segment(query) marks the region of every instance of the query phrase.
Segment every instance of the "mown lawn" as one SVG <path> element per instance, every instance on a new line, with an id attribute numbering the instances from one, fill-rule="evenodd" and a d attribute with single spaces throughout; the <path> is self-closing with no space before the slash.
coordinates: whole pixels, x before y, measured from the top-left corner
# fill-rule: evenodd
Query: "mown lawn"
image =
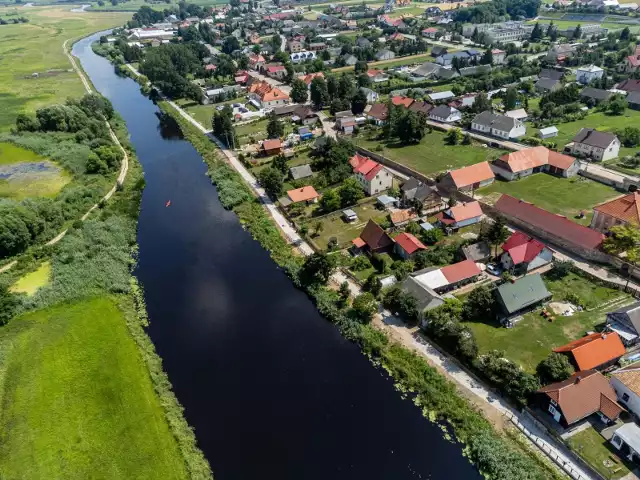
<path id="1" fill-rule="evenodd" d="M 491 185 L 476 191 L 477 196 L 484 196 L 496 192 L 507 194 L 534 204 L 548 211 L 563 215 L 572 220 L 582 224 L 588 225 L 593 214 L 592 207 L 620 195 L 617 191 L 610 187 L 582 177 L 562 178 L 544 173 L 537 173 L 521 179 L 509 182 L 497 180 Z M 584 219 L 575 218 L 582 211 L 586 214 Z"/>
<path id="2" fill-rule="evenodd" d="M 629 469 L 617 454 L 617 450 L 594 429 L 590 427 L 572 436 L 568 439 L 568 443 L 571 448 L 581 456 L 605 478 L 610 479 L 618 479 L 630 473 Z M 635 469 L 635 464 L 630 467 Z"/>
<path id="3" fill-rule="evenodd" d="M 63 51 L 62 46 L 65 40 L 83 37 L 90 33 L 121 25 L 132 17 L 130 13 L 106 12 L 71 12 L 69 6 L 64 7 L 43 7 L 21 8 L 18 14 L 29 18 L 30 23 L 3 25 L 0 30 L 0 131 L 7 130 L 14 124 L 16 115 L 25 112 L 33 112 L 38 108 L 56 102 L 61 102 L 70 97 L 78 97 L 86 93 L 77 74 L 71 68 L 69 61 Z M 7 14 L 16 9 L 0 8 L 0 17 L 10 19 Z M 39 73 L 39 78 L 33 78 L 32 73 Z"/>
<path id="4" fill-rule="evenodd" d="M 415 145 L 403 145 L 395 142 L 386 144 L 376 140 L 371 140 L 363 136 L 353 138 L 356 144 L 394 160 L 427 175 L 433 174 L 450 169 L 454 169 L 497 158 L 506 152 L 502 150 L 482 147 L 478 145 L 450 145 L 445 142 L 445 134 L 435 130 L 431 133 L 426 134 L 420 143 Z M 384 150 L 379 153 L 376 149 L 378 145 L 383 145 Z"/>
<path id="5" fill-rule="evenodd" d="M 519 364 L 527 371 L 533 373 L 538 363 L 549 355 L 552 349 L 579 338 L 605 320 L 606 312 L 631 302 L 631 297 L 615 289 L 599 286 L 580 276 L 571 273 L 561 280 L 549 280 L 548 276 L 543 276 L 546 286 L 553 296 L 552 301 L 563 301 L 568 293 L 573 293 L 579 296 L 587 308 L 593 310 L 577 313 L 572 316 L 556 316 L 555 322 L 551 323 L 542 317 L 539 310 L 524 315 L 524 319 L 510 329 L 505 328 L 492 321 L 485 323 L 470 322 L 466 324 L 473 330 L 481 353 L 494 349 L 504 351 L 505 357 Z M 610 302 L 611 307 L 603 305 L 606 302 Z"/>
<path id="6" fill-rule="evenodd" d="M 206 128 L 211 129 L 212 125 L 211 121 L 212 117 L 216 111 L 216 107 L 223 105 L 235 103 L 245 103 L 246 99 L 243 97 L 237 97 L 237 98 L 214 104 L 203 105 L 193 101 L 184 99 L 181 99 L 175 102 L 184 109 L 188 113 L 199 123 Z"/>
<path id="7" fill-rule="evenodd" d="M 5 478 L 53 479 L 122 478 L 155 478 L 178 479 L 187 478 L 184 462 L 166 420 L 160 401 L 156 396 L 146 367 L 134 341 L 130 336 L 122 314 L 112 298 L 100 297 L 40 310 L 14 319 L 5 328 L 1 337 L 2 407 L 0 422 L 0 470 Z"/>

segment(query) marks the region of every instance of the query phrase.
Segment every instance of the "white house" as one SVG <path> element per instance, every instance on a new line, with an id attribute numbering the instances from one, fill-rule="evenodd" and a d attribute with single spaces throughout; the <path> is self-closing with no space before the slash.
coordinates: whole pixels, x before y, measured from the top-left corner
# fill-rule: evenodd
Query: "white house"
<path id="1" fill-rule="evenodd" d="M 576 81 L 582 84 L 587 85 L 593 80 L 602 78 L 604 74 L 604 69 L 594 65 L 590 65 L 586 67 L 581 67 L 577 69 L 576 77 Z"/>
<path id="2" fill-rule="evenodd" d="M 451 107 L 447 105 L 440 105 L 431 110 L 428 117 L 432 120 L 445 123 L 452 123 L 461 120 L 462 116 L 460 111 L 455 108 Z"/>
<path id="3" fill-rule="evenodd" d="M 488 110 L 476 115 L 472 120 L 471 129 L 475 131 L 487 134 L 506 139 L 523 137 L 526 133 L 526 127 L 522 122 L 517 119 L 497 114 Z"/>
<path id="4" fill-rule="evenodd" d="M 393 176 L 384 166 L 374 161 L 367 157 L 362 156 L 357 153 L 350 159 L 350 163 L 353 168 L 355 177 L 362 186 L 368 195 L 374 195 L 393 187 Z"/>
<path id="5" fill-rule="evenodd" d="M 616 393 L 617 397 L 621 404 L 634 414 L 640 417 L 640 362 L 636 362 L 615 371 L 611 374 L 610 383 Z"/>
<path id="6" fill-rule="evenodd" d="M 621 144 L 616 135 L 608 132 L 601 132 L 591 128 L 581 128 L 574 138 L 571 143 L 566 146 L 565 150 L 569 149 L 572 154 L 580 156 L 589 157 L 597 161 L 602 161 L 618 157 Z"/>
<path id="7" fill-rule="evenodd" d="M 493 60 L 492 64 L 495 65 L 501 65 L 505 63 L 506 56 L 506 52 L 502 50 L 498 49 L 492 49 L 492 56 Z"/>

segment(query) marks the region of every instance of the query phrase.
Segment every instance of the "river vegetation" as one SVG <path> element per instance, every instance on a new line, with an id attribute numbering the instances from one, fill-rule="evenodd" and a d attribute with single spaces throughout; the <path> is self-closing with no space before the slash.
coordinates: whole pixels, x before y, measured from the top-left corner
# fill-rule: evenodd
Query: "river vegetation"
<path id="1" fill-rule="evenodd" d="M 161 108 L 178 122 L 185 137 L 192 143 L 208 164 L 211 179 L 224 178 L 226 189 L 218 192 L 222 203 L 236 212 L 244 226 L 262 245 L 299 288 L 304 289 L 314 302 L 322 315 L 337 326 L 344 336 L 358 345 L 365 354 L 388 371 L 403 390 L 410 392 L 415 404 L 420 407 L 427 418 L 447 426 L 455 438 L 464 444 L 467 457 L 487 479 L 514 480 L 560 478 L 559 474 L 523 449 L 515 448 L 510 439 L 498 433 L 484 416 L 457 392 L 455 385 L 427 363 L 425 359 L 388 338 L 385 333 L 370 324 L 371 312 L 367 315 L 366 301 L 356 301 L 350 306 L 339 293 L 326 287 L 326 283 L 335 266 L 334 257 L 323 254 L 315 254 L 307 258 L 297 255 L 281 235 L 278 229 L 238 174 L 225 165 L 215 145 L 179 115 L 166 102 L 160 102 Z"/>
<path id="2" fill-rule="evenodd" d="M 136 232 L 140 200 L 145 183 L 140 166 L 134 156 L 123 121 L 115 114 L 109 101 L 98 95 L 87 95 L 81 99 L 39 109 L 34 116 L 19 116 L 13 134 L 2 138 L 54 160 L 74 175 L 74 182 L 53 199 L 28 199 L 21 202 L 3 201 L 0 230 L 5 252 L 21 253 L 14 268 L 0 276 L 0 362 L 0 470 L 6 478 L 85 478 L 95 476 L 132 478 L 211 479 L 212 473 L 185 418 L 153 346 L 144 329 L 147 319 L 142 290 L 131 273 L 137 258 Z M 123 154 L 108 132 L 107 118 L 129 157 L 129 174 L 109 202 L 101 202 L 85 222 L 78 219 L 114 182 Z M 67 234 L 56 245 L 41 245 L 61 227 L 69 228 Z M 39 281 L 34 289 L 16 288 L 42 276 L 42 265 L 47 265 L 47 281 Z M 68 197 L 64 194 L 70 187 L 86 193 Z"/>

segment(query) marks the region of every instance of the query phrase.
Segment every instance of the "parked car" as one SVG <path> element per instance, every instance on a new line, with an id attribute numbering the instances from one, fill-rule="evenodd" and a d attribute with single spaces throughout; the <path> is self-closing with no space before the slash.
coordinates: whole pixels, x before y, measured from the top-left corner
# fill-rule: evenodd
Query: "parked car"
<path id="1" fill-rule="evenodd" d="M 502 272 L 502 270 L 498 265 L 490 263 L 491 264 L 487 264 L 486 270 L 491 274 L 495 276 L 499 276 Z"/>

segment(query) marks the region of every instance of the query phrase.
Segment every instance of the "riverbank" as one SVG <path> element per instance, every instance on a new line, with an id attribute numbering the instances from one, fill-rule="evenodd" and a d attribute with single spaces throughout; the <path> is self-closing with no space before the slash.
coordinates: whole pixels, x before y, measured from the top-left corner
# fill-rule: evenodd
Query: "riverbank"
<path id="1" fill-rule="evenodd" d="M 553 478 L 558 473 L 524 451 L 513 448 L 510 441 L 496 432 L 488 421 L 465 399 L 459 395 L 454 384 L 448 380 L 422 358 L 399 344 L 390 340 L 383 332 L 370 325 L 363 325 L 348 318 L 345 309 L 337 307 L 334 292 L 325 287 L 315 287 L 306 290 L 322 314 L 339 328 L 343 336 L 359 345 L 362 351 L 390 373 L 403 391 L 412 392 L 414 403 L 419 406 L 428 419 L 446 424 L 456 439 L 465 444 L 468 458 L 488 478 Z M 284 268 L 298 286 L 297 276 L 302 260 L 282 237 L 264 208 L 255 199 L 227 202 L 238 215 L 244 226 L 269 252 L 278 265 Z M 218 171 L 225 170 L 225 182 L 232 182 L 233 188 L 226 190 L 235 193 L 248 190 L 240 176 L 222 163 L 226 161 L 214 144 L 167 103 L 160 102 L 161 109 L 177 121 L 184 135 L 196 148 L 208 165 L 211 177 L 215 184 Z M 229 194 L 219 190 L 221 200 L 224 204 Z"/>

